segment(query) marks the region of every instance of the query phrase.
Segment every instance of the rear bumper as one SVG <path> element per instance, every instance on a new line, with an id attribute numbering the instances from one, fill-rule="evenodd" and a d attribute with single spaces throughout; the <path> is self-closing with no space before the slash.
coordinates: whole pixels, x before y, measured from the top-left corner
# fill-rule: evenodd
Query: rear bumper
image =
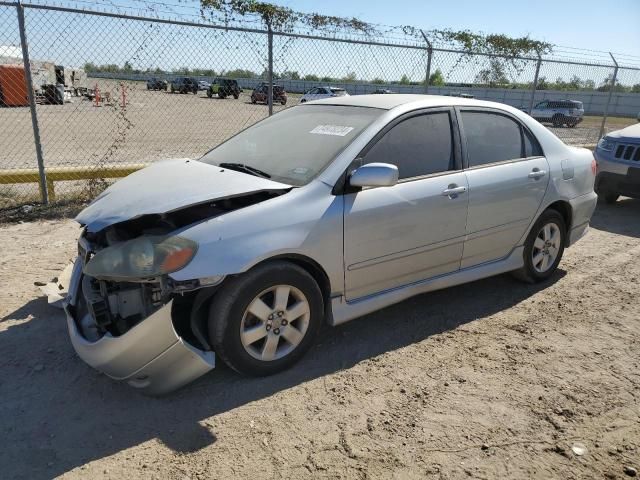
<path id="1" fill-rule="evenodd" d="M 215 364 L 215 353 L 199 350 L 182 339 L 175 330 L 172 319 L 172 300 L 122 335 L 117 337 L 107 334 L 96 341 L 88 341 L 78 329 L 77 306 L 82 270 L 79 260 L 75 265 L 65 309 L 69 333 L 72 345 L 81 359 L 94 368 L 117 380 L 126 382 L 133 387 L 151 395 L 162 395 L 181 387 L 214 368 Z"/>
<path id="2" fill-rule="evenodd" d="M 569 233 L 567 246 L 571 246 L 580 239 L 588 232 L 590 220 L 597 204 L 597 196 L 595 192 L 591 191 L 590 193 L 574 198 L 569 201 L 571 206 L 572 214 L 572 222 L 571 229 Z"/>

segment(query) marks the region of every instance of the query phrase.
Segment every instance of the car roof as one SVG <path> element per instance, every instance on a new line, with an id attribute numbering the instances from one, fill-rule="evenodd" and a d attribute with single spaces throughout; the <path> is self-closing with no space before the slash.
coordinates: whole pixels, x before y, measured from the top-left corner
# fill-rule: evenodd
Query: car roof
<path id="1" fill-rule="evenodd" d="M 500 103 L 466 98 L 435 95 L 415 94 L 396 94 L 392 95 L 357 95 L 341 97 L 335 97 L 313 101 L 306 104 L 321 104 L 377 108 L 389 110 L 402 105 L 411 104 L 415 104 L 415 108 L 423 108 L 443 106 L 461 106 L 496 107 L 506 110 L 512 110 L 510 106 Z"/>

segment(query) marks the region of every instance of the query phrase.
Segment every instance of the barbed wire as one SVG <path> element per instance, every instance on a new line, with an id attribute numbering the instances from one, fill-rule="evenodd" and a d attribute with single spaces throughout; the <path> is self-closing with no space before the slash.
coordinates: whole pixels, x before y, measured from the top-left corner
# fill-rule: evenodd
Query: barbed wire
<path id="1" fill-rule="evenodd" d="M 261 18 L 254 14 L 244 15 L 240 18 L 232 18 L 225 14 L 211 9 L 202 10 L 200 0 L 176 0 L 172 2 L 158 0 L 29 0 L 30 3 L 46 6 L 57 6 L 97 12 L 106 12 L 118 14 L 150 16 L 167 20 L 189 21 L 195 23 L 224 25 L 233 28 L 250 28 L 259 29 L 264 26 Z M 421 30 L 416 27 L 392 25 L 381 23 L 371 23 L 373 30 L 367 34 L 355 31 L 348 32 L 336 27 L 318 30 L 299 22 L 294 27 L 294 34 L 323 36 L 329 39 L 343 39 L 359 41 L 369 41 L 392 42 L 398 45 L 408 45 L 417 46 L 424 45 Z M 614 65 L 609 51 L 552 44 L 552 51 L 542 56 L 546 60 L 573 61 L 591 64 Z M 616 52 L 611 52 L 621 67 L 640 68 L 640 55 Z M 438 38 L 431 38 L 433 48 L 460 50 L 459 46 Z"/>

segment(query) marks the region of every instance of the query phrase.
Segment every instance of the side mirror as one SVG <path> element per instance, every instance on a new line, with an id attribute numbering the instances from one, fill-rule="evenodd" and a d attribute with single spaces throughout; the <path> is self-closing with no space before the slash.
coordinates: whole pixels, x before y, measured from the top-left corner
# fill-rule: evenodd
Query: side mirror
<path id="1" fill-rule="evenodd" d="M 349 185 L 352 187 L 387 187 L 397 184 L 399 175 L 398 168 L 394 165 L 383 163 L 370 163 L 360 167 L 352 173 L 349 179 Z"/>

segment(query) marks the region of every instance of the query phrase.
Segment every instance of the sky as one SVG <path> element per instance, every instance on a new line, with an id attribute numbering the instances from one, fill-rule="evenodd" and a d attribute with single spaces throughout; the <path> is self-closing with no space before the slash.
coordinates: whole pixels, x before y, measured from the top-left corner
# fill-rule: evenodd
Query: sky
<path id="1" fill-rule="evenodd" d="M 271 0 L 277 4 L 284 5 L 298 11 L 318 11 L 323 14 L 357 18 L 365 21 L 390 25 L 410 25 L 425 29 L 448 28 L 456 30 L 467 29 L 489 33 L 503 33 L 514 37 L 529 35 L 533 38 L 560 45 L 595 50 L 610 51 L 640 56 L 640 0 L 529 0 L 456 0 L 452 1 L 432 0 L 404 0 L 397 2 L 374 0 L 324 0 L 320 2 L 305 0 Z"/>
<path id="2" fill-rule="evenodd" d="M 635 56 L 621 59 L 623 65 L 640 65 L 640 0 L 610 0 L 609 4 L 587 0 L 484 1 L 460 0 L 449 2 L 426 0 L 405 0 L 398 2 L 371 0 L 325 0 L 321 2 L 305 0 L 270 0 L 295 10 L 356 18 L 372 23 L 390 25 L 410 25 L 427 30 L 449 28 L 455 30 L 467 29 L 487 33 L 502 33 L 515 37 L 526 35 L 566 47 L 601 51 L 597 53 L 564 49 L 562 56 L 610 65 L 606 51 Z M 181 67 L 213 69 L 217 72 L 239 68 L 261 73 L 266 65 L 266 36 L 216 30 L 132 21 L 32 9 L 27 9 L 25 15 L 32 58 L 70 66 L 82 66 L 89 62 L 101 65 L 112 63 L 122 65 L 126 62 L 141 70 L 159 68 L 167 72 Z M 405 75 L 412 81 L 422 81 L 425 74 L 426 51 L 392 47 L 372 47 L 280 37 L 274 39 L 274 63 L 276 72 L 293 71 L 337 78 L 354 74 L 360 79 L 398 80 Z M 102 10 L 120 7 L 135 15 L 164 17 L 193 20 L 200 4 L 199 0 L 58 0 L 57 4 Z M 487 57 L 474 57 L 474 61 L 459 63 L 457 55 L 436 51 L 431 70 L 440 69 L 448 82 L 470 83 L 481 69 L 486 68 Z M 551 80 L 559 78 L 567 80 L 574 76 L 601 84 L 612 71 L 611 67 L 589 67 L 548 62 L 543 64 L 539 75 Z M 19 45 L 19 36 L 13 10 L 8 8 L 0 9 L 0 45 Z M 508 75 L 515 82 L 531 81 L 536 66 L 534 61 Z M 640 83 L 640 71 L 625 70 L 618 80 L 625 85 Z M 54 0 L 31 0 L 48 4 Z"/>

